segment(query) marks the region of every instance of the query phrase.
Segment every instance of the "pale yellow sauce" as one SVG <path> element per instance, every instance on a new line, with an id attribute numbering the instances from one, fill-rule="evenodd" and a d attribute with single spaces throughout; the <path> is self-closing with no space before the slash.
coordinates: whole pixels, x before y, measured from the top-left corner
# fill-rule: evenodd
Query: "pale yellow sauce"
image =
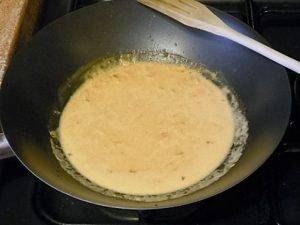
<path id="1" fill-rule="evenodd" d="M 233 141 L 234 131 L 233 113 L 230 104 L 220 88 L 194 70 L 178 65 L 144 62 L 132 63 L 128 62 L 105 71 L 99 69 L 93 78 L 85 82 L 72 96 L 66 106 L 60 119 L 59 135 L 61 144 L 68 159 L 75 169 L 85 177 L 100 186 L 115 191 L 128 194 L 139 195 L 160 194 L 172 192 L 189 186 L 204 178 L 216 169 L 223 161 L 229 152 Z"/>

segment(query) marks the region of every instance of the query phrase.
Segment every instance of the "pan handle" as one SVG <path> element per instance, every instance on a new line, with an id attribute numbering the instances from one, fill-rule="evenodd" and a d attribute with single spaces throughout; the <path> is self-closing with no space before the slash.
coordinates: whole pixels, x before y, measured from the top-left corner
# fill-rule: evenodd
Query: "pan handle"
<path id="1" fill-rule="evenodd" d="M 2 159 L 9 158 L 14 156 L 14 154 L 11 148 L 10 147 L 8 142 L 5 136 L 0 129 L 0 160 Z"/>

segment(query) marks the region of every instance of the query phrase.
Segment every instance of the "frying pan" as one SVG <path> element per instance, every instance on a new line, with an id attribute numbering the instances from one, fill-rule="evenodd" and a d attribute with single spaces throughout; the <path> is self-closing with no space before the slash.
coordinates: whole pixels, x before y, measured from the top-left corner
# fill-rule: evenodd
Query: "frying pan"
<path id="1" fill-rule="evenodd" d="M 2 82 L 1 91 L 1 122 L 6 137 L 15 154 L 24 165 L 34 174 L 44 182 L 62 192 L 82 200 L 101 205 L 120 208 L 143 209 L 164 208 L 182 205 L 202 200 L 221 192 L 240 182 L 254 171 L 267 159 L 277 146 L 285 131 L 289 118 L 291 102 L 290 89 L 287 74 L 282 67 L 254 52 L 223 38 L 198 30 L 186 27 L 133 1 L 113 0 L 115 1 L 104 1 L 71 13 L 55 21 L 37 33 L 29 44 L 18 51 Z M 215 182 L 207 187 L 185 196 L 179 198 L 157 202 L 139 202 L 104 196 L 85 187 L 75 180 L 62 169 L 52 152 L 48 128 L 48 123 L 52 105 L 58 97 L 58 87 L 80 67 L 98 58 L 104 58 L 116 53 L 130 52 L 135 50 L 165 51 L 178 54 L 199 63 L 206 65 L 210 70 L 220 72 L 236 92 L 246 108 L 246 114 L 249 121 L 249 138 L 243 155 L 236 165 L 225 175 Z M 265 42 L 260 36 L 244 24 L 219 10 L 211 9 L 231 27 L 257 40 Z"/>

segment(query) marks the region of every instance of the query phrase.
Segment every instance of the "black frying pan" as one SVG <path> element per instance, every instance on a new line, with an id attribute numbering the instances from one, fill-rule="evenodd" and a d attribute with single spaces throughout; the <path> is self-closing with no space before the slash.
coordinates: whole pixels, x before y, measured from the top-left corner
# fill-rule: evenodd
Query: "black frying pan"
<path id="1" fill-rule="evenodd" d="M 3 129 L 10 145 L 17 156 L 29 170 L 46 183 L 59 190 L 74 197 L 97 204 L 114 207 L 144 209 L 171 207 L 190 203 L 204 199 L 221 192 L 238 183 L 253 172 L 270 156 L 282 137 L 288 123 L 291 102 L 289 82 L 285 71 L 282 67 L 250 50 L 223 38 L 198 30 L 191 29 L 180 24 L 133 1 L 114 0 L 102 2 L 76 11 L 63 17 L 41 30 L 26 47 L 22 48 L 17 54 L 4 78 L 1 89 L 1 117 Z M 235 167 L 219 180 L 211 185 L 189 195 L 175 199 L 153 203 L 137 202 L 104 196 L 85 187 L 75 180 L 62 169 L 54 156 L 49 142 L 48 123 L 52 105 L 58 97 L 58 87 L 80 67 L 98 58 L 103 58 L 121 52 L 129 52 L 135 50 L 146 50 L 159 51 L 164 50 L 181 55 L 197 62 L 204 64 L 211 70 L 221 72 L 225 78 L 238 94 L 245 106 L 250 129 L 249 139 L 244 154 Z M 239 31 L 260 41 L 265 42 L 258 34 L 237 20 L 228 15 L 217 10 L 212 10 L 229 25 Z"/>

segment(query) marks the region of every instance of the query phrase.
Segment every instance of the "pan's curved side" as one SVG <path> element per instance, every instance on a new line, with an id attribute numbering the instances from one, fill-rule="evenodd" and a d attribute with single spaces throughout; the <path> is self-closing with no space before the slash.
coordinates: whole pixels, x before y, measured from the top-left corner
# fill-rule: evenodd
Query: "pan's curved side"
<path id="1" fill-rule="evenodd" d="M 288 122 L 291 102 L 289 82 L 284 69 L 276 64 L 253 52 L 228 40 L 201 31 L 188 28 L 133 1 L 115 1 L 102 2 L 82 9 L 63 17 L 46 27 L 35 36 L 28 46 L 18 52 L 2 83 L 1 98 L 1 116 L 3 129 L 11 146 L 20 160 L 37 176 L 56 189 L 80 199 L 102 205 L 114 207 L 143 209 L 168 207 L 181 205 L 207 198 L 228 188 L 239 182 L 250 174 L 268 158 L 281 139 Z M 49 140 L 48 123 L 51 108 L 57 97 L 59 85 L 77 70 L 81 66 L 100 57 L 104 57 L 120 52 L 127 52 L 135 50 L 164 50 L 175 53 L 204 64 L 212 70 L 221 72 L 225 78 L 232 86 L 246 106 L 250 129 L 250 134 L 245 153 L 236 166 L 218 181 L 209 186 L 190 195 L 176 199 L 153 203 L 136 202 L 108 197 L 92 191 L 78 183 L 62 169 L 52 153 Z M 216 11 L 228 24 L 248 35 L 260 40 L 259 36 L 245 26 L 226 14 Z"/>

